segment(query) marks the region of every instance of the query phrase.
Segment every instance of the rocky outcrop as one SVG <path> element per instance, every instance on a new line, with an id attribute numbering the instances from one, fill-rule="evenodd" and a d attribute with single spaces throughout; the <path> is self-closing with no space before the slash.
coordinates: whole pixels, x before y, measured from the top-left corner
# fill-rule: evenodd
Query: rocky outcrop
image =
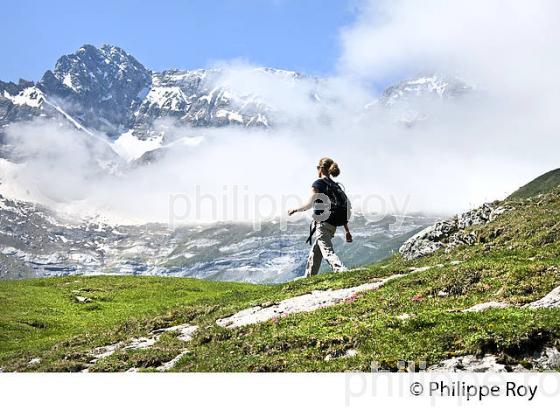
<path id="1" fill-rule="evenodd" d="M 472 231 L 467 229 L 473 226 L 486 224 L 492 221 L 499 215 L 509 210 L 508 207 L 498 205 L 494 203 L 487 203 L 478 208 L 464 213 L 447 220 L 437 222 L 433 225 L 426 228 L 409 239 L 400 247 L 399 252 L 406 260 L 410 260 L 425 256 L 433 253 L 440 249 L 444 249 L 448 251 L 460 245 L 471 245 L 475 243 L 476 239 L 476 234 Z"/>
<path id="2" fill-rule="evenodd" d="M 524 372 L 530 369 L 519 364 L 509 365 L 504 363 L 495 355 L 487 354 L 482 356 L 468 355 L 448 359 L 426 369 L 429 372 Z M 524 363 L 533 371 L 551 371 L 560 369 L 560 351 L 553 347 L 545 347 L 542 351 L 538 351 L 528 356 L 522 358 Z"/>
<path id="3" fill-rule="evenodd" d="M 498 363 L 496 355 L 485 355 L 482 357 L 478 357 L 474 355 L 466 355 L 445 360 L 427 369 L 428 372 L 507 372 L 506 366 L 504 364 Z M 520 365 L 518 371 L 523 371 L 523 369 Z"/>
<path id="4" fill-rule="evenodd" d="M 525 308 L 533 309 L 546 308 L 556 308 L 560 307 L 560 285 L 551 291 L 542 298 L 530 303 L 518 307 Z M 505 302 L 495 301 L 490 301 L 475 305 L 462 311 L 463 312 L 481 312 L 490 309 L 495 309 L 511 307 L 516 307 L 513 305 L 511 305 Z"/>

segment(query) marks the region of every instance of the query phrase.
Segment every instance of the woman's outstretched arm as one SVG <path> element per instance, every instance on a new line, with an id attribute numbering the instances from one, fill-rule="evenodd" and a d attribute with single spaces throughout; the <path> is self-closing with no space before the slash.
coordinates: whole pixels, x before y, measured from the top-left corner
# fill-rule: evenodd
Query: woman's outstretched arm
<path id="1" fill-rule="evenodd" d="M 317 188 L 312 188 L 312 194 L 308 200 L 305 204 L 298 208 L 289 209 L 288 211 L 288 215 L 293 215 L 294 213 L 301 212 L 311 209 L 316 199 L 316 194 L 320 193 L 319 192 Z"/>

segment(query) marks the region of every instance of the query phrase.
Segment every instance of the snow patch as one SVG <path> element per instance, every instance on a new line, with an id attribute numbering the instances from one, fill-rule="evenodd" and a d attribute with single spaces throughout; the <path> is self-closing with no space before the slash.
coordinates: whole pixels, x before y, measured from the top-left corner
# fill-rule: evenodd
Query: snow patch
<path id="1" fill-rule="evenodd" d="M 219 118 L 225 118 L 233 122 L 237 122 L 241 124 L 243 124 L 244 123 L 243 116 L 239 113 L 222 109 L 221 109 L 216 112 L 216 117 Z"/>
<path id="2" fill-rule="evenodd" d="M 146 152 L 154 150 L 161 147 L 162 145 L 163 136 L 160 135 L 142 140 L 133 135 L 133 131 L 128 131 L 121 135 L 112 145 L 112 147 L 117 154 L 126 160 L 131 161 L 140 157 Z"/>
<path id="3" fill-rule="evenodd" d="M 63 80 L 63 84 L 69 88 L 75 91 L 76 91 L 76 89 L 73 84 L 72 82 L 72 78 L 70 73 L 66 73 L 64 76 Z"/>
<path id="4" fill-rule="evenodd" d="M 26 105 L 35 108 L 39 108 L 45 100 L 44 95 L 38 88 L 34 87 L 29 87 L 14 96 L 11 95 L 4 91 L 4 96 L 12 101 L 16 105 Z"/>

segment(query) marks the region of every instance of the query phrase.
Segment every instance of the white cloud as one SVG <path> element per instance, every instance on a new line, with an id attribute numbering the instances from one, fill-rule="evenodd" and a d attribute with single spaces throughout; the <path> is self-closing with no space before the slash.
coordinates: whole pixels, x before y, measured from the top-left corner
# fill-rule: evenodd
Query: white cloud
<path id="1" fill-rule="evenodd" d="M 441 70 L 447 72 L 457 72 L 484 80 L 501 81 L 508 83 L 516 81 L 536 81 L 535 75 L 558 67 L 560 57 L 555 50 L 560 38 L 560 3 L 553 0 L 460 0 L 456 1 L 436 0 L 419 1 L 409 0 L 371 0 L 363 2 L 362 11 L 356 23 L 342 31 L 343 54 L 340 62 L 341 70 L 372 78 L 382 78 L 400 70 L 415 72 L 426 70 Z"/>

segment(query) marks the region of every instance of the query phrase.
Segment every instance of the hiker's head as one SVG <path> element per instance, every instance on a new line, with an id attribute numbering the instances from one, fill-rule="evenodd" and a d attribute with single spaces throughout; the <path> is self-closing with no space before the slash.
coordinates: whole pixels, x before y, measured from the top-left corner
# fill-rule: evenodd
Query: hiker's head
<path id="1" fill-rule="evenodd" d="M 319 161 L 319 165 L 317 167 L 318 172 L 320 177 L 323 176 L 331 176 L 336 177 L 340 174 L 340 170 L 337 163 L 330 158 L 324 157 Z"/>

